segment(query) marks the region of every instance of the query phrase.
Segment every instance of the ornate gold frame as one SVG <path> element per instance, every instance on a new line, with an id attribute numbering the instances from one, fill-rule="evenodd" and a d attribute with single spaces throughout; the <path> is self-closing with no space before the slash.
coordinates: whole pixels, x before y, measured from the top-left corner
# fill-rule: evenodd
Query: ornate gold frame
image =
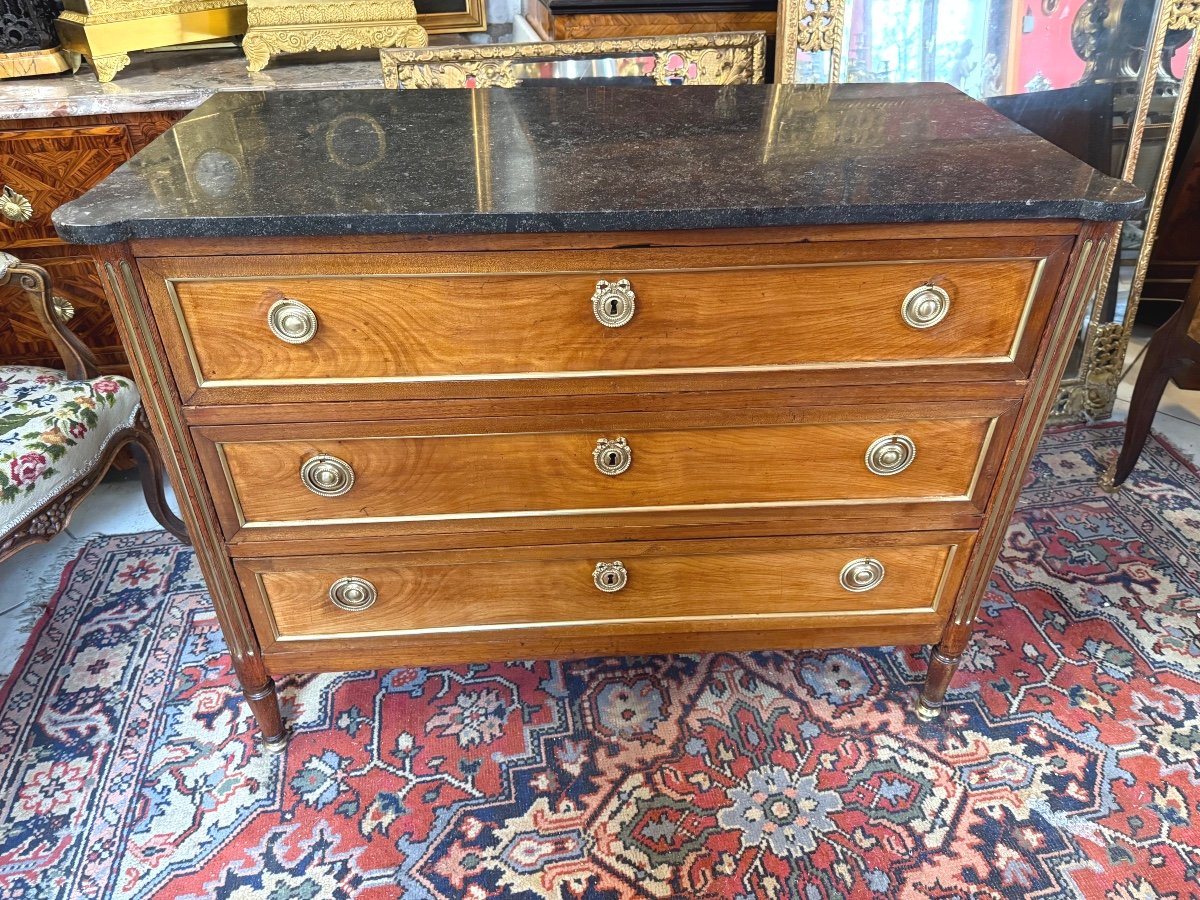
<path id="1" fill-rule="evenodd" d="M 796 66 L 796 51 L 831 53 L 830 80 L 836 81 L 840 65 L 845 17 L 845 0 L 779 0 L 776 38 L 775 83 L 794 83 Z M 792 52 L 785 52 L 790 45 Z"/>
<path id="2" fill-rule="evenodd" d="M 333 3 L 317 0 L 247 0 L 247 30 L 241 45 L 251 72 L 261 71 L 275 55 L 317 50 L 426 46 L 429 36 L 418 22 L 413 0 L 355 0 L 351 2 Z"/>
<path id="3" fill-rule="evenodd" d="M 1192 47 L 1180 83 L 1162 157 L 1150 191 L 1151 204 L 1130 287 L 1125 313 L 1120 321 L 1103 322 L 1104 307 L 1119 252 L 1119 239 L 1109 245 L 1104 269 L 1087 318 L 1078 371 L 1064 378 L 1051 416 L 1056 422 L 1109 418 L 1115 405 L 1117 387 L 1123 374 L 1125 355 L 1151 256 L 1163 202 L 1191 90 L 1200 60 L 1200 2 L 1196 0 L 1158 0 L 1157 16 L 1145 58 L 1152 63 L 1144 66 L 1137 88 L 1136 106 L 1129 128 L 1130 137 L 1120 177 L 1133 181 L 1159 76 L 1157 62 L 1162 58 L 1168 31 L 1188 32 Z M 837 82 L 845 38 L 846 0 L 779 0 L 775 80 L 783 84 L 795 81 L 797 51 L 830 53 L 830 81 Z"/>
<path id="4" fill-rule="evenodd" d="M 459 45 L 409 49 L 382 49 L 381 62 L 386 88 L 450 88 L 477 87 L 513 87 L 520 83 L 515 68 L 519 63 L 564 61 L 653 55 L 655 62 L 652 78 L 662 86 L 682 77 L 684 83 L 697 85 L 760 84 L 764 79 L 766 36 L 762 31 L 594 39 L 518 44 Z M 694 63 L 698 74 L 688 81 L 686 69 Z M 672 65 L 672 57 L 681 58 L 684 66 Z"/>

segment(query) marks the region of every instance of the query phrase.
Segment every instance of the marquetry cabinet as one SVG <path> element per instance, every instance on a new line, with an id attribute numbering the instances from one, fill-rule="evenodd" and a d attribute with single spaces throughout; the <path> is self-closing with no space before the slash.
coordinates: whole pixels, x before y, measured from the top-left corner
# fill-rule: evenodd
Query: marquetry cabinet
<path id="1" fill-rule="evenodd" d="M 87 346 L 95 351 L 102 370 L 128 372 L 128 364 L 99 279 L 96 262 L 87 246 L 67 246 L 56 234 L 50 217 L 57 207 L 85 193 L 184 114 L 180 112 L 154 112 L 11 121 L 0 129 L 0 248 L 48 269 L 56 292 L 56 307 Z M 59 356 L 12 286 L 0 289 L 0 306 L 6 314 L 0 318 L 0 364 L 57 366 Z"/>

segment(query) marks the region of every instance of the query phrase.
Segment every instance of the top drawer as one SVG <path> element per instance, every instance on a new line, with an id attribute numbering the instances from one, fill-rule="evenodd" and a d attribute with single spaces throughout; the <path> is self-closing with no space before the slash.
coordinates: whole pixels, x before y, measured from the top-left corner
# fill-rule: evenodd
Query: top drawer
<path id="1" fill-rule="evenodd" d="M 326 255 L 143 259 L 140 264 L 185 402 L 198 403 L 450 397 L 482 397 L 725 388 L 800 384 L 1017 378 L 1026 374 L 1070 245 L 1069 237 L 877 241 L 593 251 Z"/>
<path id="2" fill-rule="evenodd" d="M 0 132 L 0 247 L 7 249 L 60 243 L 50 218 L 52 212 L 60 205 L 78 197 L 125 162 L 133 153 L 126 128 L 122 125 Z"/>

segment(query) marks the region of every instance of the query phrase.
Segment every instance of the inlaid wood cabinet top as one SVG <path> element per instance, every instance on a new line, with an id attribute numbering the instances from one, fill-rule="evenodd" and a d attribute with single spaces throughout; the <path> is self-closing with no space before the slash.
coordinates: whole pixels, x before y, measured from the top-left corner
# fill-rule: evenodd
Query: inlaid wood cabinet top
<path id="1" fill-rule="evenodd" d="M 947 85 L 847 85 L 825 86 L 769 85 L 673 89 L 579 85 L 498 91 L 426 91 L 234 92 L 215 96 L 98 187 L 56 211 L 53 222 L 67 241 L 96 244 L 136 239 L 402 234 L 602 232 L 773 226 L 1064 219 L 1110 221 L 1135 216 L 1144 196 L 1139 189 L 1106 176 Z"/>

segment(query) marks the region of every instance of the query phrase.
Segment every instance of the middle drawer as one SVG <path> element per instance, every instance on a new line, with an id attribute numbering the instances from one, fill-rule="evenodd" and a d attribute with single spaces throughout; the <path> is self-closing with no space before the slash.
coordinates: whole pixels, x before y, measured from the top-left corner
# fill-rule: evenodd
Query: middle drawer
<path id="1" fill-rule="evenodd" d="M 728 410 L 661 414 L 620 414 L 587 420 L 576 416 L 386 423 L 332 423 L 280 426 L 207 426 L 193 429 L 227 538 L 238 540 L 356 535 L 415 528 L 447 531 L 578 527 L 582 517 L 606 517 L 705 522 L 736 520 L 749 510 L 786 513 L 800 507 L 826 507 L 831 515 L 908 513 L 917 505 L 935 505 L 938 512 L 982 512 L 1016 403 L 999 400 L 914 406 Z"/>

